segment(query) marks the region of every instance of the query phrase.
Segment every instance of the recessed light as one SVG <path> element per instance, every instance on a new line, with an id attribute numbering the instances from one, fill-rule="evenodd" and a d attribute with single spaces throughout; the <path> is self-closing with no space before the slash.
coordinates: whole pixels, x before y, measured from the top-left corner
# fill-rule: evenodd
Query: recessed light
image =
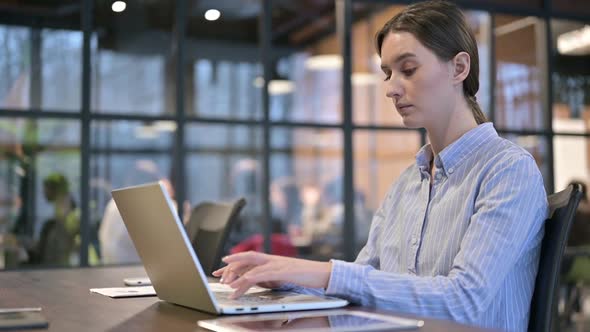
<path id="1" fill-rule="evenodd" d="M 115 12 L 123 12 L 126 8 L 126 3 L 123 1 L 114 1 L 112 4 L 112 10 Z"/>
<path id="2" fill-rule="evenodd" d="M 215 9 L 210 9 L 205 12 L 205 19 L 207 19 L 209 21 L 214 21 L 220 18 L 221 14 L 219 10 Z"/>
<path id="3" fill-rule="evenodd" d="M 557 47 L 560 54 L 581 55 L 590 54 L 590 25 L 585 25 L 584 27 L 573 31 L 567 32 L 562 34 L 557 37 Z"/>

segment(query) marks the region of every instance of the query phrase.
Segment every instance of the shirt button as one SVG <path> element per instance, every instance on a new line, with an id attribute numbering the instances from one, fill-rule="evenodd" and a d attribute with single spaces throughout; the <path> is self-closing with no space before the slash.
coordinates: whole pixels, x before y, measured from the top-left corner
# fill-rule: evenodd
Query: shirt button
<path id="1" fill-rule="evenodd" d="M 437 180 L 440 180 L 441 178 L 441 174 L 439 173 L 438 172 L 435 176 L 436 181 Z"/>
<path id="2" fill-rule="evenodd" d="M 451 173 L 455 172 L 454 171 L 454 168 L 450 167 L 452 168 L 449 168 L 448 172 Z"/>
<path id="3" fill-rule="evenodd" d="M 417 238 L 413 237 L 412 237 L 411 241 L 412 245 L 416 245 L 418 241 L 417 242 Z"/>

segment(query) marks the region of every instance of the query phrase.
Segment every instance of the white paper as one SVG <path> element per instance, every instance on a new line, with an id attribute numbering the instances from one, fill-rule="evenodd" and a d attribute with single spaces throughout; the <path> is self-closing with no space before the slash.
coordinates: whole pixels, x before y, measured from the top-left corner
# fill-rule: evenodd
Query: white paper
<path id="1" fill-rule="evenodd" d="M 147 296 L 157 296 L 156 292 L 152 286 L 129 286 L 127 287 L 94 288 L 90 288 L 90 292 L 99 294 L 114 298 L 136 297 Z M 232 289 L 229 285 L 225 284 L 215 283 L 209 283 L 209 286 L 214 293 L 233 293 L 236 289 Z M 269 291 L 267 289 L 255 286 L 254 286 L 246 292 L 248 294 Z"/>
<path id="2" fill-rule="evenodd" d="M 139 286 L 135 287 L 122 287 L 100 288 L 91 288 L 89 292 L 96 293 L 114 298 L 136 297 L 145 296 L 156 296 L 156 292 L 152 286 Z"/>

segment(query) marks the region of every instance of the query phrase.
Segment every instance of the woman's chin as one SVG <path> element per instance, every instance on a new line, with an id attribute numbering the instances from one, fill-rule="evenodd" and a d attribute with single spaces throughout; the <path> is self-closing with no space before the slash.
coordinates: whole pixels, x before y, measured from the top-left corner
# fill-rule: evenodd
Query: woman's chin
<path id="1" fill-rule="evenodd" d="M 418 129 L 423 127 L 423 126 L 420 122 L 415 120 L 408 116 L 403 116 L 402 119 L 402 121 L 405 127 L 412 129 Z"/>

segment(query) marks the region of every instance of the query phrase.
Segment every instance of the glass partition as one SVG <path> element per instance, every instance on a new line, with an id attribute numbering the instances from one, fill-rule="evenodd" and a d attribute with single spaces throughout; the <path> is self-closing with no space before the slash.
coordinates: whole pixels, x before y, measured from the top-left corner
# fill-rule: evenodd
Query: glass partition
<path id="1" fill-rule="evenodd" d="M 0 25 L 0 46 L 2 54 L 0 61 L 0 108 L 15 110 L 25 110 L 29 109 L 71 112 L 79 112 L 81 96 L 81 63 L 82 33 L 78 31 L 47 29 Z"/>
<path id="2" fill-rule="evenodd" d="M 342 234 L 344 218 L 343 193 L 343 165 L 342 134 L 339 130 L 329 129 L 295 128 L 275 128 L 271 133 L 273 140 L 271 152 L 271 202 L 273 217 L 273 233 L 288 235 L 286 240 L 275 235 L 275 242 L 284 244 L 276 246 L 288 253 L 314 259 L 326 259 L 342 257 Z"/>
<path id="3" fill-rule="evenodd" d="M 140 261 L 116 206 L 111 197 L 111 190 L 124 187 L 159 181 L 164 181 L 168 186 L 170 197 L 175 198 L 172 177 L 172 148 L 175 126 L 174 122 L 158 121 L 142 121 L 114 120 L 112 121 L 94 121 L 91 126 L 90 193 L 90 228 L 89 263 L 93 265 L 98 264 L 120 264 L 139 263 Z"/>
<path id="4" fill-rule="evenodd" d="M 13 118 L 3 119 L 0 123 L 0 207 L 0 268 L 15 268 L 39 266 L 76 266 L 79 261 L 80 237 L 80 151 L 79 122 L 75 120 L 65 120 Z"/>
<path id="5" fill-rule="evenodd" d="M 542 130 L 547 129 L 547 124 L 543 102 L 543 98 L 547 90 L 547 58 L 544 33 L 545 29 L 544 21 L 536 17 L 524 17 L 504 15 L 495 15 L 495 22 L 494 33 L 496 46 L 495 53 L 496 60 L 495 103 L 495 123 L 498 128 L 521 130 Z"/>
<path id="6" fill-rule="evenodd" d="M 239 198 L 245 198 L 246 204 L 242 210 L 238 221 L 232 230 L 225 251 L 229 252 L 235 247 L 254 236 L 258 236 L 262 234 L 265 222 L 262 216 L 262 128 L 258 126 L 202 124 L 191 124 L 187 127 L 186 138 L 187 151 L 185 184 L 188 204 L 191 208 L 205 201 L 232 201 Z"/>

